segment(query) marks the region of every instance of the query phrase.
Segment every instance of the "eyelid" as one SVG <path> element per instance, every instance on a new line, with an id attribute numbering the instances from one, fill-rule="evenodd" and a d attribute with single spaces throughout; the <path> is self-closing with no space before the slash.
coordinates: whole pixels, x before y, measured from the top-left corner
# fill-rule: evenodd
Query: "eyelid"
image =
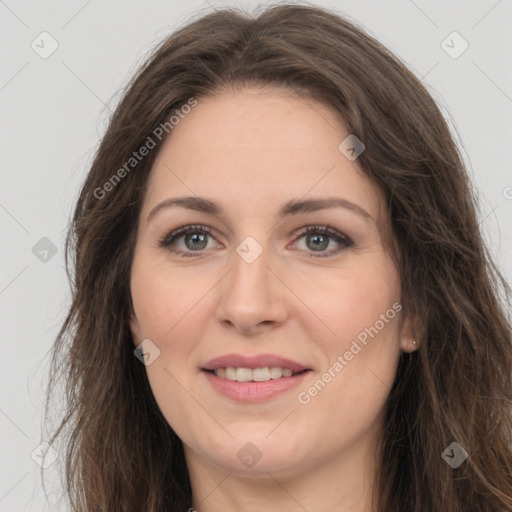
<path id="1" fill-rule="evenodd" d="M 293 245 L 297 244 L 300 239 L 309 233 L 316 233 L 326 235 L 335 240 L 341 246 L 336 249 L 332 249 L 327 251 L 306 251 L 309 257 L 318 258 L 327 258 L 335 255 L 353 246 L 354 244 L 353 240 L 343 233 L 328 225 L 308 225 L 294 232 L 295 239 Z"/>
<path id="2" fill-rule="evenodd" d="M 205 251 L 183 251 L 179 249 L 170 249 L 172 242 L 190 233 L 199 232 L 203 232 L 213 238 L 218 243 L 217 239 L 214 235 L 214 230 L 208 226 L 200 224 L 192 224 L 188 225 L 185 225 L 166 233 L 158 242 L 158 246 L 176 254 L 184 256 L 195 256 L 194 252 L 198 255 L 205 252 Z"/>

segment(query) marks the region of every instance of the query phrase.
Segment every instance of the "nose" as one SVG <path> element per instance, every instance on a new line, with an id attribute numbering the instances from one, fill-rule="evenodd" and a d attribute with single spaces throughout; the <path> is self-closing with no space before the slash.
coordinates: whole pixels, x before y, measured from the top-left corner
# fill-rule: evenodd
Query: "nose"
<path id="1" fill-rule="evenodd" d="M 219 291 L 220 295 L 217 311 L 217 317 L 220 323 L 231 327 L 244 334 L 254 334 L 275 328 L 285 322 L 289 312 L 288 296 L 284 276 L 280 276 L 276 263 L 268 249 L 263 248 L 263 252 L 253 261 L 234 251 L 232 256 L 233 268 L 225 278 Z"/>

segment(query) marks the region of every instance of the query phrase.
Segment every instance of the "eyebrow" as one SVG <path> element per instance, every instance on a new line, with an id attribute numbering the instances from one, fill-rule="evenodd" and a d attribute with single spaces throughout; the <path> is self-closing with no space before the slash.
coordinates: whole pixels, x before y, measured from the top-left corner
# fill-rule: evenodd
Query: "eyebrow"
<path id="1" fill-rule="evenodd" d="M 303 200 L 291 200 L 285 203 L 280 209 L 277 217 L 282 218 L 286 216 L 316 211 L 323 209 L 339 207 L 346 209 L 362 217 L 367 221 L 373 221 L 372 216 L 360 206 L 345 199 L 337 197 L 329 197 L 325 198 L 315 198 Z M 175 207 L 180 207 L 189 209 L 212 215 L 221 216 L 224 212 L 222 207 L 216 203 L 208 199 L 196 196 L 188 196 L 190 197 L 169 198 L 164 200 L 158 204 L 152 209 L 147 218 L 148 223 L 161 209 Z"/>

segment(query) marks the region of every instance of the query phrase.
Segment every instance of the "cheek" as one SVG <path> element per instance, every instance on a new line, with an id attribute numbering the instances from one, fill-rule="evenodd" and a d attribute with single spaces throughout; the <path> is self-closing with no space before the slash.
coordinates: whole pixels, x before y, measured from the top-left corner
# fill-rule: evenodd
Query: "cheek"
<path id="1" fill-rule="evenodd" d="M 395 377 L 400 350 L 399 338 L 400 332 L 400 281 L 398 273 L 391 261 L 384 257 L 375 257 L 370 264 L 349 268 L 335 281 L 331 281 L 325 296 L 337 297 L 336 301 L 324 301 L 320 314 L 332 332 L 322 337 L 320 342 L 325 356 L 325 365 L 319 377 L 310 388 L 302 390 L 301 398 L 306 410 L 328 411 L 331 419 L 328 429 L 335 435 L 336 430 L 340 429 L 347 433 L 372 423 L 381 409 L 389 393 Z M 318 301 L 319 309 L 323 302 Z"/>
<path id="2" fill-rule="evenodd" d="M 356 264 L 348 264 L 335 272 L 326 273 L 324 279 L 315 280 L 315 287 L 309 286 L 307 294 L 308 304 L 321 320 L 326 329 L 322 328 L 325 350 L 332 358 L 349 349 L 351 342 L 358 337 L 364 342 L 365 335 L 370 338 L 369 329 L 375 336 L 375 327 L 382 345 L 385 345 L 384 339 L 396 341 L 398 330 L 398 313 L 392 306 L 400 301 L 400 281 L 398 273 L 391 260 L 383 253 L 377 253 L 358 258 Z M 304 293 L 306 293 L 306 283 L 304 283 Z"/>
<path id="3" fill-rule="evenodd" d="M 325 287 L 324 300 L 317 300 L 318 314 L 330 328 L 323 330 L 326 334 L 316 340 L 324 355 L 324 365 L 318 380 L 302 392 L 300 403 L 307 403 L 304 413 L 314 411 L 329 411 L 330 420 L 328 430 L 334 436 L 338 430 L 349 434 L 357 431 L 365 425 L 372 424 L 383 407 L 395 377 L 400 351 L 400 281 L 398 273 L 390 260 L 382 256 L 365 258 L 368 264 L 348 267 L 338 274 L 336 279 L 323 283 Z"/>
<path id="4" fill-rule="evenodd" d="M 135 312 L 138 323 L 140 340 L 149 339 L 158 347 L 159 355 L 152 364 L 146 367 L 147 375 L 155 398 L 162 412 L 172 426 L 186 425 L 191 411 L 197 411 L 197 405 L 189 393 L 194 391 L 197 357 L 198 341 L 204 338 L 206 325 L 210 322 L 213 313 L 212 292 L 219 279 L 217 274 L 192 266 L 178 270 L 155 258 L 141 255 L 140 259 L 136 257 L 132 268 L 131 289 Z"/>
<path id="5" fill-rule="evenodd" d="M 194 393 L 190 381 L 194 374 L 195 368 L 191 369 L 190 363 L 195 340 L 200 339 L 201 329 L 208 316 L 204 313 L 205 296 L 214 283 L 206 274 L 201 278 L 192 275 L 194 270 L 177 272 L 166 265 L 142 256 L 134 258 L 131 279 L 131 292 L 141 340 L 149 338 L 158 348 L 159 354 L 146 369 L 148 380 L 154 397 L 160 410 L 167 421 L 183 440 L 187 438 L 187 433 L 201 411 L 193 398 Z"/>
<path id="6" fill-rule="evenodd" d="M 201 304 L 207 293 L 214 285 L 216 281 L 211 273 L 201 271 L 198 278 L 198 270 L 191 267 L 178 270 L 170 267 L 165 263 L 145 256 L 135 259 L 132 269 L 131 282 L 131 291 L 135 312 L 142 337 L 158 340 L 162 343 L 175 338 L 175 333 L 186 324 L 188 329 L 200 326 L 198 322 L 192 320 L 201 311 Z"/>

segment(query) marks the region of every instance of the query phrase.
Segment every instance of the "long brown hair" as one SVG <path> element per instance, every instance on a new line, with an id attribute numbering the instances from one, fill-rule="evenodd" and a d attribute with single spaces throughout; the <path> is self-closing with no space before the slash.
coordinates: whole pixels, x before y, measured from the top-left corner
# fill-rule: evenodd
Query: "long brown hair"
<path id="1" fill-rule="evenodd" d="M 277 85 L 327 105 L 341 114 L 347 126 L 367 147 L 358 159 L 364 171 L 385 194 L 401 281 L 404 313 L 417 321 L 419 351 L 402 355 L 394 384 L 387 401 L 384 434 L 374 498 L 378 512 L 490 512 L 512 510 L 512 345 L 509 315 L 510 289 L 488 254 L 478 227 L 476 199 L 460 154 L 440 110 L 421 82 L 389 51 L 350 20 L 314 6 L 279 5 L 252 16 L 233 9 L 222 9 L 191 21 L 160 44 L 129 83 L 103 137 L 78 198 L 66 244 L 68 273 L 72 286 L 72 305 L 52 350 L 46 414 L 59 377 L 64 376 L 66 395 L 65 415 L 51 437 L 50 444 L 66 432 L 65 485 L 74 512 L 149 511 L 184 511 L 191 507 L 191 489 L 181 442 L 162 415 L 151 393 L 144 365 L 134 356 L 129 317 L 132 310 L 129 281 L 139 211 L 152 163 L 165 136 L 172 136 L 171 115 L 186 104 L 223 90 L 248 85 Z M 468 453 L 468 458 L 455 469 L 441 455 L 455 441 Z M 159 145 L 135 163 L 132 153 L 148 143 L 149 136 Z"/>

